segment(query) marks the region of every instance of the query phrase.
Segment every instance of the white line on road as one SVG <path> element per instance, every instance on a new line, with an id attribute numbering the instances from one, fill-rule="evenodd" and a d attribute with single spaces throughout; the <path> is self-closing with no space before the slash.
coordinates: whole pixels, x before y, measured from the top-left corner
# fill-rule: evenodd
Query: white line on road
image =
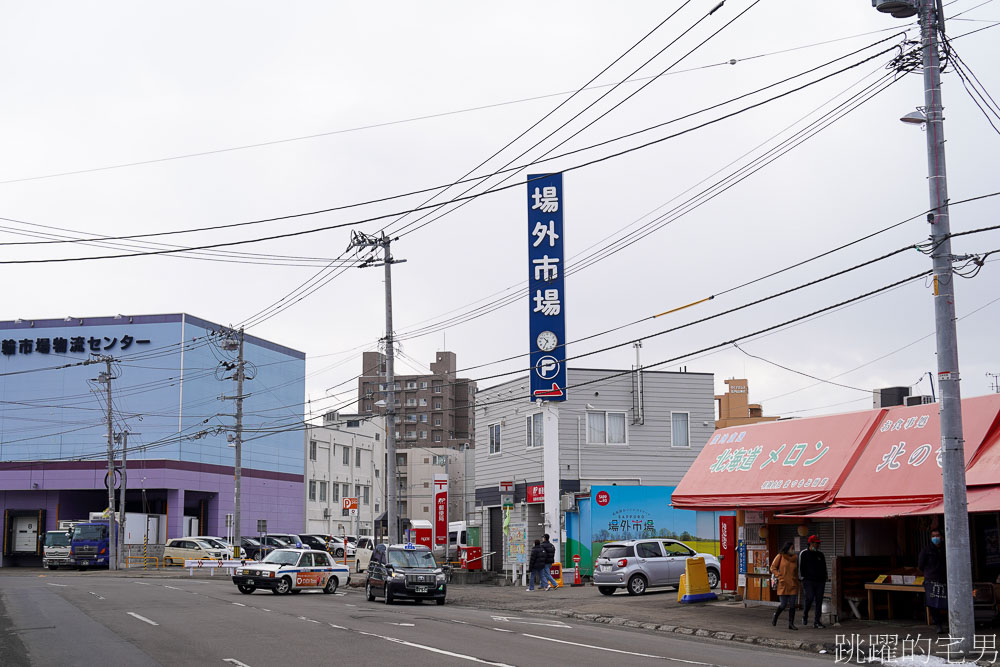
<path id="1" fill-rule="evenodd" d="M 133 617 L 146 623 L 154 626 L 158 626 L 159 624 L 145 617 L 140 615 L 133 612 L 127 612 L 127 614 Z"/>
<path id="2" fill-rule="evenodd" d="M 391 622 L 387 624 L 405 627 L 413 627 L 416 625 L 412 623 L 397 623 Z"/>
<path id="3" fill-rule="evenodd" d="M 349 629 L 347 627 L 333 624 L 329 622 L 330 627 L 337 629 L 345 630 Z"/>
<path id="4" fill-rule="evenodd" d="M 100 600 L 104 600 L 105 598 L 94 592 L 87 591 L 90 592 L 88 593 L 96 597 Z"/>
<path id="5" fill-rule="evenodd" d="M 508 629 L 496 628 L 492 628 L 496 631 L 507 633 L 513 633 L 514 631 Z"/>
<path id="6" fill-rule="evenodd" d="M 238 667 L 250 667 L 250 666 L 236 659 L 232 658 L 227 658 L 222 661 L 236 665 Z"/>
<path id="7" fill-rule="evenodd" d="M 47 581 L 47 585 L 51 586 L 62 587 L 67 587 L 69 586 L 65 584 L 49 583 Z"/>
<path id="8" fill-rule="evenodd" d="M 183 591 L 183 589 L 176 587 L 168 585 L 164 585 L 164 587 L 170 589 L 174 590 Z"/>
<path id="9" fill-rule="evenodd" d="M 145 585 L 147 586 L 152 585 L 146 582 L 133 581 L 132 583 L 139 585 Z"/>
<path id="10" fill-rule="evenodd" d="M 354 607 L 358 606 L 357 605 L 348 603 L 345 603 L 345 606 Z"/>
<path id="11" fill-rule="evenodd" d="M 245 607 L 248 606 L 242 603 L 233 602 L 230 604 L 237 606 Z"/>
<path id="12" fill-rule="evenodd" d="M 269 612 L 271 611 L 270 609 L 266 609 L 262 608 L 261 610 L 265 612 Z"/>
<path id="13" fill-rule="evenodd" d="M 314 623 L 318 623 L 320 622 L 303 616 L 299 616 L 298 619 Z"/>
<path id="14" fill-rule="evenodd" d="M 569 629 L 572 627 L 560 621 L 555 620 L 551 621 L 537 621 L 527 620 L 521 617 L 491 616 L 492 620 L 496 621 L 511 622 L 523 624 L 536 625 L 549 627 L 564 628 Z"/>
<path id="15" fill-rule="evenodd" d="M 522 636 L 548 641 L 576 646 L 585 648 L 654 659 L 667 660 L 692 665 L 698 665 L 710 667 L 714 664 L 657 655 L 634 652 L 601 646 L 592 645 L 530 634 L 522 633 Z"/>
<path id="16" fill-rule="evenodd" d="M 505 663 L 501 663 L 489 661 L 472 656 L 453 652 L 407 641 L 396 638 L 360 631 L 358 631 L 359 634 L 379 638 L 391 642 L 410 647 L 428 651 L 439 654 L 483 664 L 493 665 L 497 667 L 513 667 Z"/>

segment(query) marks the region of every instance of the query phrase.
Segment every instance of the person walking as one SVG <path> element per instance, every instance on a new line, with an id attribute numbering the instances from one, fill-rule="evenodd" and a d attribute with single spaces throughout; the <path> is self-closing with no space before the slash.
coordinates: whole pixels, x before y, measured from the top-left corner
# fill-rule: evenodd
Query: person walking
<path id="1" fill-rule="evenodd" d="M 821 541 L 817 535 L 811 535 L 808 539 L 808 547 L 800 553 L 798 559 L 798 567 L 801 580 L 804 599 L 803 617 L 803 623 L 807 625 L 811 605 L 815 602 L 815 618 L 813 627 L 819 629 L 826 628 L 821 622 L 822 604 L 827 578 L 827 568 L 825 556 L 820 549 Z"/>
<path id="2" fill-rule="evenodd" d="M 542 572 L 545 567 L 545 550 L 541 545 L 541 541 L 536 539 L 529 555 L 529 586 L 526 591 L 530 592 L 534 590 L 536 577 L 540 587 L 544 582 Z"/>
<path id="3" fill-rule="evenodd" d="M 547 584 L 546 590 L 553 590 L 559 586 L 551 575 L 550 568 L 555 561 L 555 546 L 551 543 L 549 534 L 544 534 L 541 545 L 545 552 L 545 565 L 541 571 L 542 577 L 542 581 Z"/>
<path id="4" fill-rule="evenodd" d="M 918 559 L 918 568 L 924 577 L 925 602 L 935 626 L 935 630 L 939 634 L 944 632 L 943 627 L 942 612 L 947 615 L 947 578 L 946 557 L 941 530 L 933 529 L 930 534 L 930 542 L 920 553 Z"/>
<path id="5" fill-rule="evenodd" d="M 794 624 L 795 611 L 799 589 L 798 566 L 798 558 L 792 550 L 793 542 L 789 541 L 785 543 L 781 550 L 771 563 L 770 570 L 772 574 L 777 580 L 777 592 L 779 596 L 780 604 L 772 618 L 772 625 L 776 625 L 781 612 L 788 608 L 789 613 L 788 628 L 794 630 L 798 629 Z"/>

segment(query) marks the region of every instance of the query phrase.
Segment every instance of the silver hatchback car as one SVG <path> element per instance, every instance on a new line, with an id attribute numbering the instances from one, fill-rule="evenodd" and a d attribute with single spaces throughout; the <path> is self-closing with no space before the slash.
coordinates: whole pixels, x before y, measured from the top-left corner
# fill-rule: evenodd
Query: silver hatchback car
<path id="1" fill-rule="evenodd" d="M 692 557 L 704 557 L 710 588 L 716 588 L 720 580 L 720 563 L 715 555 L 703 553 L 697 553 L 678 540 L 660 538 L 612 542 L 604 545 L 595 563 L 593 582 L 603 595 L 611 595 L 620 588 L 624 588 L 632 595 L 642 595 L 649 587 L 678 586 L 682 575 L 685 571 L 686 560 Z"/>

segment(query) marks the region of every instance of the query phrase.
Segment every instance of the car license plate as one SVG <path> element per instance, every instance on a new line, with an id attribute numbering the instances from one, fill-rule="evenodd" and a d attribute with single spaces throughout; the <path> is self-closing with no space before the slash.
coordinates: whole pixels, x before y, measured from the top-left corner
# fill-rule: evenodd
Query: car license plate
<path id="1" fill-rule="evenodd" d="M 600 567 L 600 571 L 603 572 L 610 572 L 611 570 L 611 566 L 609 565 L 601 565 Z"/>
<path id="2" fill-rule="evenodd" d="M 88 566 L 92 563 L 89 561 L 83 561 L 82 564 L 84 566 Z"/>
<path id="3" fill-rule="evenodd" d="M 416 586 L 414 590 L 418 593 L 427 593 L 428 591 L 428 587 L 426 586 Z"/>

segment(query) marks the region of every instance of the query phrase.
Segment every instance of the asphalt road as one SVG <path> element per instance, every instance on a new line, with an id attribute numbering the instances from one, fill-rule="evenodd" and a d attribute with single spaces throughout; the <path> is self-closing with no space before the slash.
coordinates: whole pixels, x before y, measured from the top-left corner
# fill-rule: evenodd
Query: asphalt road
<path id="1" fill-rule="evenodd" d="M 5 665 L 229 665 L 320 664 L 339 663 L 429 665 L 477 663 L 496 665 L 643 665 L 647 664 L 760 666 L 830 664 L 831 659 L 793 652 L 595 624 L 526 615 L 506 616 L 499 612 L 449 605 L 367 602 L 359 589 L 342 590 L 333 596 L 310 592 L 283 596 L 262 592 L 242 596 L 224 576 L 209 580 L 145 579 L 68 574 L 56 576 L 5 576 L 0 579 L 0 647 Z"/>

